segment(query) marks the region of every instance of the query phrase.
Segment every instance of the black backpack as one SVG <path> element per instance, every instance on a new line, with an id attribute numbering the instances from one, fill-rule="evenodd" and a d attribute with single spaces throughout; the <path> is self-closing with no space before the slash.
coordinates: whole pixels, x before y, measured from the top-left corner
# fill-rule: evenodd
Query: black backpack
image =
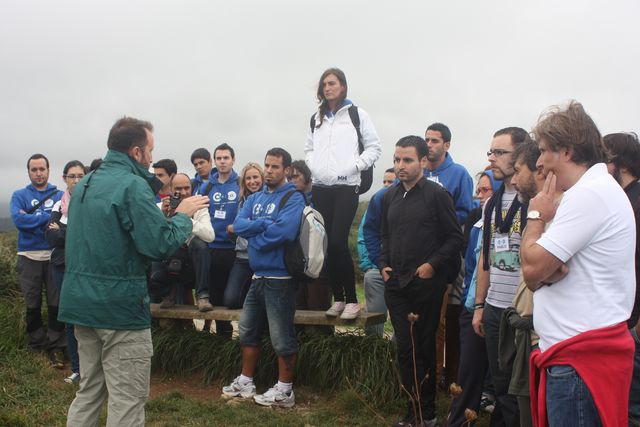
<path id="1" fill-rule="evenodd" d="M 359 153 L 362 154 L 364 150 L 360 128 L 360 120 L 357 108 L 357 106 L 352 104 L 348 110 L 351 121 L 357 132 Z M 361 180 L 358 190 L 358 194 L 364 194 L 371 188 L 373 181 L 373 172 L 374 164 L 371 167 L 361 172 L 360 176 Z M 314 113 L 310 119 L 310 126 L 312 134 L 315 130 L 315 117 L 317 113 Z"/>

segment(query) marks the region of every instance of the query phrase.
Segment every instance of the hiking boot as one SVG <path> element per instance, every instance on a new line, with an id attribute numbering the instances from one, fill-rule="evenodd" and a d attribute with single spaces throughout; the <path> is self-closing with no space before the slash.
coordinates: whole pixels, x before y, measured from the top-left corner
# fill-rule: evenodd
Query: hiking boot
<path id="1" fill-rule="evenodd" d="M 64 367 L 64 360 L 62 352 L 63 351 L 55 350 L 54 351 L 50 351 L 48 355 L 51 366 L 57 369 L 63 369 Z"/>
<path id="2" fill-rule="evenodd" d="M 222 392 L 225 396 L 235 397 L 250 398 L 256 396 L 256 388 L 253 382 L 242 386 L 239 381 L 240 377 L 239 376 L 234 379 L 232 383 L 228 386 L 223 387 Z"/>
<path id="3" fill-rule="evenodd" d="M 198 310 L 201 312 L 205 312 L 212 311 L 214 308 L 210 302 L 209 303 L 209 298 L 205 297 L 206 298 L 199 298 L 197 302 Z"/>
<path id="4" fill-rule="evenodd" d="M 175 287 L 171 290 L 170 294 L 162 298 L 162 300 L 160 304 L 160 308 L 164 309 L 171 308 L 175 306 L 175 302 L 176 292 Z"/>
<path id="5" fill-rule="evenodd" d="M 325 313 L 326 316 L 332 317 L 336 317 L 340 315 L 345 309 L 345 303 L 342 301 L 337 301 L 333 303 L 333 304 Z"/>
<path id="6" fill-rule="evenodd" d="M 65 382 L 71 384 L 78 384 L 80 380 L 80 374 L 76 372 L 73 372 L 72 374 L 64 379 Z"/>
<path id="7" fill-rule="evenodd" d="M 358 317 L 358 315 L 360 311 L 360 305 L 357 303 L 347 303 L 340 317 L 341 319 L 346 320 L 352 320 Z"/>
<path id="8" fill-rule="evenodd" d="M 288 394 L 278 389 L 277 386 L 274 386 L 265 393 L 261 395 L 254 395 L 254 401 L 258 404 L 264 406 L 274 406 L 279 407 L 290 408 L 295 405 L 295 397 L 292 389 Z"/>

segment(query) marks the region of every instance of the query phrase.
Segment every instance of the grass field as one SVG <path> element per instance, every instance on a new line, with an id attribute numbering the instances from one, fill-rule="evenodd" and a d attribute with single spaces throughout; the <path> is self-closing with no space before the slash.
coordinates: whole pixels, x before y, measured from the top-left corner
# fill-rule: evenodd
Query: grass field
<path id="1" fill-rule="evenodd" d="M 154 331 L 154 373 L 151 386 L 151 397 L 147 403 L 147 426 L 338 426 L 384 426 L 396 421 L 405 412 L 405 403 L 398 389 L 391 347 L 386 340 L 359 336 L 356 332 L 301 342 L 300 361 L 296 382 L 296 406 L 289 410 L 276 410 L 260 407 L 251 402 L 219 399 L 221 386 L 238 372 L 239 354 L 237 342 L 219 341 L 214 336 L 190 331 L 178 331 L 174 338 L 171 331 Z M 19 292 L 15 270 L 15 233 L 0 234 L 0 426 L 65 426 L 67 410 L 75 394 L 75 386 L 62 382 L 68 372 L 52 369 L 43 355 L 31 353 L 25 349 L 24 307 Z M 273 363 L 269 358 L 269 349 L 265 348 L 260 367 L 262 374 L 256 378 L 260 393 L 275 380 Z M 358 225 L 367 205 L 361 203 L 351 233 L 349 244 L 357 261 L 355 246 Z M 442 392 L 437 399 L 438 418 L 443 421 L 451 399 Z M 357 289 L 359 301 L 364 304 L 361 272 L 356 268 L 359 285 Z M 482 416 L 477 426 L 488 426 L 487 416 Z M 100 423 L 105 424 L 106 408 Z M 384 330 L 392 331 L 388 321 Z"/>
<path id="2" fill-rule="evenodd" d="M 301 342 L 301 359 L 314 360 L 320 357 L 327 370 L 301 364 L 295 389 L 297 406 L 290 410 L 276 410 L 260 407 L 251 402 L 219 399 L 220 389 L 232 372 L 236 372 L 239 352 L 229 353 L 237 343 L 220 343 L 210 336 L 190 331 L 180 331 L 174 338 L 171 331 L 154 331 L 154 374 L 152 378 L 152 397 L 147 404 L 147 425 L 152 426 L 309 426 L 380 426 L 389 425 L 400 417 L 406 407 L 402 398 L 392 398 L 376 402 L 362 385 L 369 374 L 389 377 L 382 373 L 368 374 L 381 368 L 384 362 L 368 367 L 354 361 L 363 349 L 357 348 L 351 352 L 341 349 L 340 337 L 312 342 Z M 75 387 L 62 381 L 67 372 L 51 368 L 43 355 L 28 352 L 24 347 L 23 305 L 18 301 L 1 298 L 0 303 L 0 426 L 61 426 L 65 424 L 66 412 L 75 392 Z M 262 392 L 275 380 L 268 354 L 264 354 L 265 362 L 260 365 L 263 374 L 258 380 L 258 391 Z M 443 420 L 451 400 L 444 394 L 439 396 L 437 403 L 439 418 Z M 198 357 L 184 357 L 185 342 L 191 342 Z M 346 379 L 331 376 L 343 365 Z M 208 361 L 218 364 L 219 371 L 213 372 L 210 366 L 203 366 Z M 349 340 L 366 342 L 365 337 L 345 336 Z M 198 340 L 211 347 L 196 347 Z M 171 340 L 178 342 L 173 348 L 166 343 Z M 227 367 L 223 367 L 217 358 L 226 360 Z M 177 379 L 185 380 L 189 385 L 185 388 Z M 386 380 L 375 385 L 384 388 Z M 479 426 L 488 425 L 483 417 Z M 365 344 L 362 348 L 369 348 L 372 344 Z M 177 360 L 182 353 L 182 364 Z M 400 396 L 394 392 L 389 396 Z"/>

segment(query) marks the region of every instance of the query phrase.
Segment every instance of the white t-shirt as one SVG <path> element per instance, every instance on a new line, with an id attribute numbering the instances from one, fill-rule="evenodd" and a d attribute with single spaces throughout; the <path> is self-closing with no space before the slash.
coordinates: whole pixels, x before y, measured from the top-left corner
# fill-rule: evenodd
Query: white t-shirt
<path id="1" fill-rule="evenodd" d="M 631 313 L 635 292 L 635 221 L 630 203 L 622 188 L 607 172 L 606 165 L 601 163 L 591 167 L 564 195 L 552 223 L 536 243 L 568 265 L 569 273 L 565 278 L 549 286 L 544 286 L 534 292 L 534 327 L 540 338 L 540 348 L 542 352 L 557 343 L 584 332 L 614 325 L 627 320 Z"/>

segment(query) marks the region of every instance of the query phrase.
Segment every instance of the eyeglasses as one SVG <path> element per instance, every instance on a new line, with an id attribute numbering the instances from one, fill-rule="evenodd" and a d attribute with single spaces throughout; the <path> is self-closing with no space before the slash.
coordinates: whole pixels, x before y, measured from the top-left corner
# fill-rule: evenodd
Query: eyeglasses
<path id="1" fill-rule="evenodd" d="M 476 193 L 479 194 L 486 194 L 487 192 L 492 191 L 492 188 L 488 187 L 479 187 L 476 189 Z"/>
<path id="2" fill-rule="evenodd" d="M 486 153 L 488 158 L 489 157 L 492 155 L 495 155 L 496 157 L 500 157 L 505 154 L 512 153 L 512 151 L 500 149 L 491 149 Z"/>
<path id="3" fill-rule="evenodd" d="M 69 175 L 64 175 L 64 178 L 67 179 L 75 180 L 75 179 L 79 180 L 83 178 L 86 175 L 82 174 L 67 174 Z"/>

